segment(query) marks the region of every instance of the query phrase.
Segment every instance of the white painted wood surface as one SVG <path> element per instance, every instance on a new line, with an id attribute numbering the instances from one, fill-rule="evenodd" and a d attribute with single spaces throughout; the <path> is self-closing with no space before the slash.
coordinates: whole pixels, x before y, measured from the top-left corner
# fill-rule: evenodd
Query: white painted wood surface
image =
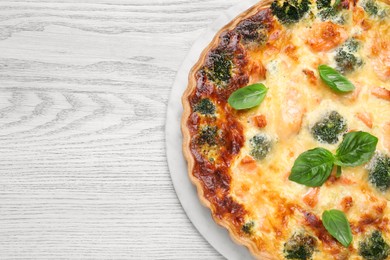
<path id="1" fill-rule="evenodd" d="M 176 72 L 193 42 L 222 11 L 239 2 L 239 0 L 123 0 L 16 1 L 0 1 L 0 259 L 218 259 L 222 258 L 197 232 L 186 217 L 175 194 L 170 178 L 166 161 L 164 142 L 164 128 L 167 100 Z"/>

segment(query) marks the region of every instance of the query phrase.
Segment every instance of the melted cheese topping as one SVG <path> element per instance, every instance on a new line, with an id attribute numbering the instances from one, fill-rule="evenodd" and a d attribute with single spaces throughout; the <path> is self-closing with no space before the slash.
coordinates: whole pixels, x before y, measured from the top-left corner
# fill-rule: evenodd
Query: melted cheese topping
<path id="1" fill-rule="evenodd" d="M 355 167 L 344 167 L 341 179 L 328 180 L 322 187 L 312 188 L 287 180 L 291 169 L 297 156 L 307 150 L 317 147 L 323 147 L 334 152 L 340 143 L 330 145 L 316 141 L 310 132 L 311 126 L 325 114 L 331 111 L 338 111 L 346 120 L 348 131 L 356 130 L 369 132 L 380 139 L 376 150 L 385 154 L 390 154 L 390 101 L 373 94 L 378 87 L 390 90 L 388 71 L 389 67 L 390 31 L 387 20 L 365 17 L 365 22 L 371 28 L 364 30 L 361 24 L 354 23 L 350 14 L 349 22 L 341 26 L 343 42 L 348 38 L 354 37 L 362 43 L 357 54 L 363 61 L 363 65 L 346 76 L 357 87 L 351 94 L 336 94 L 320 80 L 317 70 L 318 64 L 326 64 L 336 68 L 334 60 L 335 50 L 340 44 L 325 51 L 319 51 L 310 45 L 311 40 L 318 44 L 315 33 L 324 24 L 319 21 L 312 24 L 304 20 L 290 28 L 280 28 L 273 32 L 279 38 L 275 40 L 274 49 L 256 50 L 250 53 L 251 62 L 261 61 L 267 70 L 265 80 L 260 81 L 270 89 L 263 103 L 258 107 L 241 114 L 239 119 L 244 127 L 246 142 L 232 166 L 231 196 L 247 210 L 246 220 L 255 222 L 252 238 L 260 249 L 265 247 L 277 259 L 283 259 L 283 243 L 296 232 L 303 228 L 310 233 L 311 229 L 306 226 L 303 212 L 310 212 L 320 217 L 324 210 L 337 209 L 344 211 L 353 227 L 368 217 L 375 219 L 390 217 L 390 191 L 380 192 L 368 183 L 367 165 Z M 258 161 L 245 160 L 250 154 L 249 139 L 259 133 L 264 133 L 272 139 L 272 149 L 265 159 Z M 337 253 L 338 259 L 347 259 L 350 254 L 353 259 L 361 259 L 357 254 L 359 243 L 364 233 L 376 229 L 373 225 L 367 224 L 362 232 L 355 232 L 352 246 L 348 249 L 341 247 Z M 319 241 L 312 259 L 335 259 L 335 253 L 331 254 L 331 248 Z M 259 115 L 265 115 L 268 124 L 263 128 L 257 127 L 254 118 Z M 258 82 L 257 74 L 252 74 L 249 84 Z M 386 241 L 390 241 L 389 226 L 383 235 Z M 356 6 L 353 14 L 361 12 L 362 7 Z M 378 47 L 378 42 L 386 43 Z"/>

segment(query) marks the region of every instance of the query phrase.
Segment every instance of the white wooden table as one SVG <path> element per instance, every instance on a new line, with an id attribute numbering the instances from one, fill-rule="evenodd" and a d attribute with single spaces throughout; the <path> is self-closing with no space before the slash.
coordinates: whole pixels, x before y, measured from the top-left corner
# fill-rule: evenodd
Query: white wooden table
<path id="1" fill-rule="evenodd" d="M 185 215 L 175 194 L 170 178 L 165 155 L 164 128 L 168 97 L 176 72 L 193 42 L 220 13 L 241 0 L 76 0 L 62 1 L 0 0 L 0 259 L 218 259 L 222 258 L 197 232 Z"/>

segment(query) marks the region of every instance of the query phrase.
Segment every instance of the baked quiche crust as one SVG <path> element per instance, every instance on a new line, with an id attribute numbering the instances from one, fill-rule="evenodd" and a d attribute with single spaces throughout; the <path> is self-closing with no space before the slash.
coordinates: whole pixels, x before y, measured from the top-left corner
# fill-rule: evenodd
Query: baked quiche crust
<path id="1" fill-rule="evenodd" d="M 237 17 L 217 32 L 214 38 L 201 54 L 199 59 L 190 71 L 187 88 L 182 97 L 183 109 L 181 126 L 183 137 L 183 152 L 188 164 L 188 174 L 198 191 L 199 200 L 210 209 L 215 222 L 226 228 L 235 242 L 246 246 L 257 259 L 371 259 L 361 255 L 365 237 L 380 231 L 385 244 L 390 242 L 389 189 L 377 189 L 367 176 L 374 159 L 383 156 L 389 156 L 390 136 L 390 60 L 390 30 L 388 24 L 388 2 L 358 1 L 342 0 L 339 4 L 339 15 L 323 18 L 317 2 L 309 2 L 310 10 L 300 13 L 296 21 L 285 21 L 276 15 L 270 5 L 277 3 L 282 7 L 284 2 L 261 1 Z M 379 141 L 377 152 L 371 162 L 356 169 L 346 169 L 341 178 L 331 176 L 324 187 L 310 188 L 288 181 L 288 175 L 295 158 L 303 151 L 316 146 L 323 146 L 335 151 L 343 133 L 332 143 L 316 138 L 313 129 L 320 117 L 329 116 L 334 110 L 344 115 L 345 131 L 364 130 L 378 137 Z M 322 224 L 319 213 L 327 207 L 338 208 L 350 216 L 354 243 L 346 248 L 331 237 Z M 229 95 L 238 89 L 262 81 L 270 90 L 265 101 L 257 108 L 236 112 L 227 102 Z M 324 62 L 335 67 L 355 84 L 356 90 L 348 94 L 334 93 L 321 82 L 316 67 Z M 250 152 L 251 143 L 258 132 L 270 139 L 270 146 L 264 151 Z M 348 54 L 355 55 L 354 64 L 348 63 L 346 58 L 337 58 L 348 43 L 355 40 L 364 46 Z M 289 253 L 291 237 L 315 248 L 299 256 Z M 367 4 L 377 5 L 376 14 L 368 14 Z M 289 87 L 279 87 L 286 85 L 286 80 L 291 82 Z M 305 0 L 288 2 L 301 4 Z M 382 255 L 386 260 L 390 250 Z M 361 208 L 367 204 L 367 212 Z M 278 179 L 275 183 L 267 178 Z M 279 166 L 277 160 L 284 160 Z M 222 68 L 216 67 L 216 61 Z"/>

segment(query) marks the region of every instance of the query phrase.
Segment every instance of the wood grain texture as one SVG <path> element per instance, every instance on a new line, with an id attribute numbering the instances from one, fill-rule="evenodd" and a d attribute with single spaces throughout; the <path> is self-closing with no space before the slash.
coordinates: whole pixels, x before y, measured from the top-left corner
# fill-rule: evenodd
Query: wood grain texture
<path id="1" fill-rule="evenodd" d="M 166 105 L 175 74 L 193 42 L 212 21 L 223 11 L 240 0 L 117 0 L 47 1 L 0 1 L 0 259 L 218 259 L 222 258 L 197 232 L 187 218 L 176 196 L 171 182 L 165 157 L 164 132 Z"/>

